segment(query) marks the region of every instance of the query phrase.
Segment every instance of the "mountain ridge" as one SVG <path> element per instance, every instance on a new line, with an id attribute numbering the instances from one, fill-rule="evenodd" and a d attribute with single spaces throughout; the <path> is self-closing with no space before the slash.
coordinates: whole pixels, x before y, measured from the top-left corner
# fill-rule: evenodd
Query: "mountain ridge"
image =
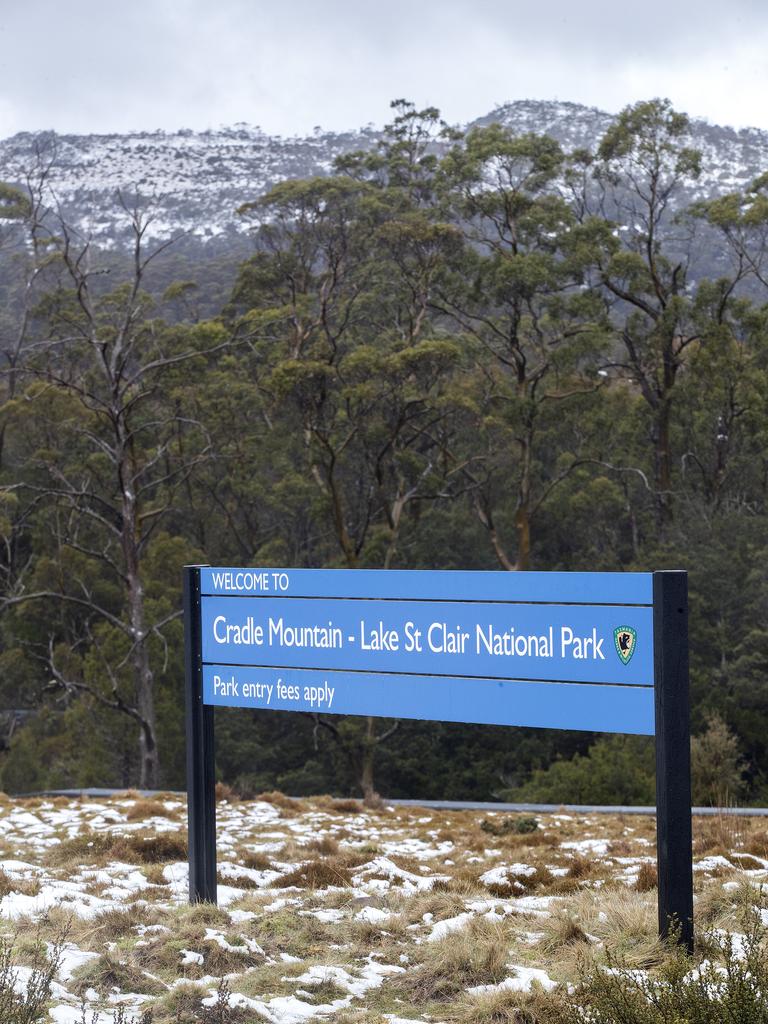
<path id="1" fill-rule="evenodd" d="M 24 131 L 0 142 L 0 178 L 10 183 L 23 183 L 25 172 L 40 151 L 54 154 L 50 183 L 65 217 L 103 248 L 120 248 L 127 237 L 129 217 L 114 200 L 119 189 L 130 198 L 138 194 L 152 203 L 153 218 L 146 235 L 158 242 L 182 233 L 201 241 L 242 241 L 250 226 L 236 213 L 238 207 L 264 193 L 281 180 L 332 173 L 335 158 L 353 150 L 372 148 L 383 132 L 370 126 L 343 132 L 317 130 L 311 135 L 286 137 L 267 134 L 259 127 L 240 122 L 234 125 L 200 131 L 189 129 L 82 135 Z M 691 144 L 703 152 L 703 171 L 698 183 L 685 194 L 686 201 L 706 198 L 743 188 L 768 167 L 768 131 L 756 128 L 732 128 L 693 118 L 690 123 Z M 567 101 L 518 100 L 503 104 L 466 125 L 466 129 L 498 122 L 516 134 L 532 131 L 553 136 L 567 152 L 577 148 L 593 149 L 617 116 L 593 107 Z"/>

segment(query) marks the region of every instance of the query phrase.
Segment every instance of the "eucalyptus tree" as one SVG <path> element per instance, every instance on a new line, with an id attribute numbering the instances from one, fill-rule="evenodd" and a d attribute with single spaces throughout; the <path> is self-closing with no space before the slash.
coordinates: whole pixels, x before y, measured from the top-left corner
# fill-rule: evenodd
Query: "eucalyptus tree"
<path id="1" fill-rule="evenodd" d="M 56 148 L 49 140 L 41 139 L 32 145 L 24 171 L 14 173 L 15 184 L 6 184 L 0 178 L 0 591 L 7 592 L 16 574 L 30 556 L 22 536 L 32 508 L 11 488 L 2 486 L 15 482 L 13 459 L 7 452 L 14 440 L 8 408 L 18 393 L 24 361 L 30 347 L 36 341 L 34 310 L 46 291 L 55 282 L 57 272 L 55 250 L 56 221 L 51 183 L 57 157 Z"/>
<path id="2" fill-rule="evenodd" d="M 721 251 L 729 260 L 727 279 L 737 283 L 746 282 L 747 286 L 744 290 L 759 304 L 764 304 L 768 299 L 768 171 L 764 171 L 741 192 L 733 192 L 694 204 L 692 211 L 693 215 L 701 218 L 718 233 Z"/>
<path id="3" fill-rule="evenodd" d="M 20 366 L 33 324 L 35 306 L 52 280 L 50 272 L 55 264 L 55 249 L 57 222 L 51 179 L 56 166 L 57 154 L 55 146 L 43 139 L 34 144 L 21 181 L 11 185 L 0 182 L 0 258 L 3 264 L 2 305 L 0 312 L 0 346 L 3 362 L 3 380 L 7 396 L 14 398 L 19 377 Z M 0 435 L 0 458 L 2 454 L 2 435 Z"/>
<path id="4" fill-rule="evenodd" d="M 352 567 L 373 562 L 389 566 L 395 556 L 404 510 L 409 503 L 430 497 L 438 485 L 441 412 L 436 401 L 445 375 L 459 354 L 451 339 L 432 336 L 424 295 L 446 237 L 415 218 L 386 191 L 370 183 L 345 177 L 284 183 L 249 208 L 264 218 L 259 238 L 262 249 L 243 267 L 235 294 L 241 321 L 251 333 L 253 380 L 275 430 L 300 433 L 307 473 L 325 502 L 328 524 L 343 564 Z"/>
<path id="5" fill-rule="evenodd" d="M 282 183 L 243 211 L 257 219 L 259 251 L 242 267 L 232 306 L 250 336 L 251 356 L 244 358 L 269 432 L 299 457 L 298 476 L 315 484 L 315 529 L 333 540 L 336 550 L 316 543 L 313 558 L 351 568 L 367 565 L 393 566 L 400 560 L 409 510 L 422 514 L 441 499 L 453 468 L 447 455 L 451 430 L 446 385 L 461 354 L 451 337 L 434 329 L 429 303 L 433 281 L 441 271 L 443 252 L 460 241 L 452 228 L 432 223 L 417 206 L 414 177 L 429 171 L 412 153 L 407 160 L 398 144 L 394 169 L 362 157 L 347 162 L 346 173 L 332 178 Z M 372 793 L 374 752 L 396 725 L 377 734 L 374 721 L 339 723 L 320 718 L 318 722 L 355 761 L 362 790 Z"/>
<path id="6" fill-rule="evenodd" d="M 692 302 L 692 317 L 698 328 L 699 342 L 693 346 L 682 391 L 684 427 L 682 463 L 696 492 L 702 496 L 708 509 L 715 513 L 725 508 L 765 512 L 766 500 L 763 455 L 766 443 L 766 346 L 768 342 L 768 174 L 764 174 L 743 191 L 695 203 L 690 212 L 691 218 L 704 223 L 714 237 L 725 272 L 720 278 L 698 282 Z"/>
<path id="7" fill-rule="evenodd" d="M 691 221 L 682 218 L 687 186 L 694 185 L 701 172 L 701 154 L 690 146 L 688 117 L 675 111 L 667 100 L 654 99 L 625 108 L 604 135 L 597 150 L 592 179 L 597 192 L 584 204 L 603 224 L 602 243 L 597 251 L 595 284 L 604 290 L 621 345 L 612 361 L 612 370 L 628 378 L 642 397 L 649 411 L 649 436 L 652 452 L 652 481 L 657 524 L 662 531 L 673 515 L 673 411 L 679 374 L 690 347 L 700 339 L 699 325 L 693 315 L 690 270 L 695 245 Z"/>
<path id="8" fill-rule="evenodd" d="M 579 225 L 570 207 L 555 189 L 565 158 L 554 139 L 532 135 L 513 137 L 499 125 L 472 130 L 444 159 L 440 171 L 444 199 L 465 236 L 466 244 L 433 304 L 454 320 L 475 353 L 475 372 L 464 384 L 466 406 L 474 411 L 474 456 L 464 472 L 477 516 L 487 532 L 497 560 L 504 569 L 527 569 L 531 566 L 532 524 L 541 509 L 583 456 L 576 436 L 553 446 L 551 431 L 562 419 L 565 406 L 595 392 L 598 386 L 597 358 L 605 346 L 608 332 L 601 305 L 594 293 L 581 285 L 592 255 L 591 235 Z M 504 537 L 500 524 L 504 506 L 511 501 L 515 541 Z"/>
<path id="9" fill-rule="evenodd" d="M 28 352 L 24 367 L 24 388 L 6 413 L 25 433 L 19 452 L 19 480 L 12 488 L 31 497 L 37 511 L 29 524 L 36 550 L 26 571 L 19 574 L 4 602 L 6 608 L 36 618 L 40 641 L 29 640 L 32 651 L 43 661 L 52 687 L 74 695 L 84 694 L 133 720 L 138 730 L 139 784 L 152 787 L 159 782 L 160 758 L 155 699 L 157 665 L 162 665 L 167 630 L 181 612 L 166 586 L 148 590 L 148 562 L 157 557 L 157 544 L 175 543 L 162 534 L 175 510 L 180 489 L 209 451 L 205 428 L 184 412 L 189 373 L 202 371 L 211 355 L 228 346 L 231 340 L 221 324 L 209 323 L 171 328 L 153 315 L 152 302 L 144 287 L 148 267 L 169 243 L 150 247 L 146 241 L 150 219 L 137 208 L 126 208 L 133 234 L 132 272 L 127 280 L 108 291 L 97 254 L 68 225 L 59 224 L 58 254 L 62 285 L 37 307 L 41 340 Z M 179 561 L 184 558 L 184 542 L 174 544 Z"/>
<path id="10" fill-rule="evenodd" d="M 673 519 L 676 497 L 686 489 L 683 475 L 694 461 L 680 427 L 679 403 L 682 400 L 684 379 L 695 362 L 700 368 L 708 364 L 715 390 L 738 370 L 740 337 L 750 333 L 744 325 L 749 318 L 747 298 L 755 297 L 755 284 L 764 281 L 767 217 L 760 179 L 745 196 L 728 195 L 709 201 L 689 202 L 702 170 L 702 154 L 690 146 L 690 123 L 667 100 L 654 99 L 625 108 L 602 138 L 594 158 L 587 154 L 576 155 L 583 187 L 580 211 L 585 225 L 592 224 L 597 241 L 594 286 L 604 291 L 619 343 L 607 368 L 624 379 L 645 403 L 651 456 L 650 476 L 657 528 L 663 537 Z M 717 422 L 723 427 L 739 404 L 729 410 L 722 404 L 711 425 L 711 438 L 714 444 L 718 434 Z M 707 276 L 701 250 L 717 255 L 718 276 Z M 724 430 L 720 430 L 719 459 L 725 455 Z"/>

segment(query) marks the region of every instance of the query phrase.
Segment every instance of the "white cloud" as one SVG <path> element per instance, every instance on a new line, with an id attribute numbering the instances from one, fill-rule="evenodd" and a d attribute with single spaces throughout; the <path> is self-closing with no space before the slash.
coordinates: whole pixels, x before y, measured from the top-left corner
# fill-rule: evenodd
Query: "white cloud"
<path id="1" fill-rule="evenodd" d="M 64 132 L 212 126 L 244 120 L 284 134 L 309 131 L 315 124 L 343 128 L 386 121 L 390 99 L 401 96 L 439 106 L 451 122 L 465 122 L 510 99 L 557 97 L 615 110 L 630 102 L 658 95 L 669 96 L 677 107 L 719 122 L 768 126 L 768 110 L 763 102 L 768 75 L 768 8 L 761 2 L 734 0 L 726 11 L 719 0 L 648 0 L 640 7 L 590 0 L 556 0 L 538 5 L 520 0 L 366 0 L 287 0 L 269 5 L 246 0 L 160 0 L 78 0 L 71 6 L 56 0 L 30 0 L 0 13 L 0 134 L 51 127 Z"/>

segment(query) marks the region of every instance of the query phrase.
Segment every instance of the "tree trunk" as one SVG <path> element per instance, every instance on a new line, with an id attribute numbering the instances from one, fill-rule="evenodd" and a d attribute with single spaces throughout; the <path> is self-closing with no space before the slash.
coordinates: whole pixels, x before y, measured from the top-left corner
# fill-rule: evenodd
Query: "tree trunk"
<path id="1" fill-rule="evenodd" d="M 534 418 L 532 413 L 527 420 L 525 436 L 521 441 L 521 467 L 517 506 L 515 514 L 515 525 L 517 537 L 517 558 L 515 568 L 519 571 L 528 571 L 530 566 L 531 530 L 531 492 L 532 458 L 534 431 Z"/>
<path id="2" fill-rule="evenodd" d="M 131 662 L 133 671 L 136 706 L 140 719 L 139 749 L 140 761 L 139 784 L 141 788 L 157 788 L 159 776 L 159 753 L 157 743 L 156 718 L 154 699 L 154 678 L 149 659 L 148 640 L 145 620 L 144 593 L 141 581 L 139 548 L 137 542 L 138 518 L 135 497 L 130 487 L 123 485 L 122 530 L 130 625 L 133 648 Z"/>
<path id="3" fill-rule="evenodd" d="M 653 430 L 655 482 L 657 515 L 660 532 L 671 523 L 673 516 L 670 428 L 671 412 L 671 396 L 664 396 L 657 407 Z"/>
<path id="4" fill-rule="evenodd" d="M 366 729 L 362 745 L 361 771 L 360 784 L 364 800 L 370 799 L 375 795 L 374 782 L 374 763 L 376 744 L 374 733 L 375 719 L 369 716 L 366 721 Z"/>
<path id="5" fill-rule="evenodd" d="M 515 516 L 515 524 L 517 536 L 517 560 L 515 568 L 520 571 L 527 571 L 530 567 L 530 557 L 531 535 L 530 512 L 527 503 L 518 505 Z"/>

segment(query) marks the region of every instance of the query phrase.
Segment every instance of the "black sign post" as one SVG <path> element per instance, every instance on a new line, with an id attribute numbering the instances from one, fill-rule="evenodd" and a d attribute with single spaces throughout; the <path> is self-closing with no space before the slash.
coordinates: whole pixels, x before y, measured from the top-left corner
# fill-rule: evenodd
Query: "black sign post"
<path id="1" fill-rule="evenodd" d="M 188 566 L 184 570 L 183 598 L 185 633 L 186 735 L 186 750 L 188 817 L 189 893 L 191 903 L 204 902 L 217 903 L 215 798 L 214 708 L 203 703 L 202 680 L 200 593 L 200 567 Z"/>
<path id="2" fill-rule="evenodd" d="M 687 572 L 666 571 L 653 573 L 655 709 L 658 896 L 659 930 L 662 937 L 676 933 L 679 942 L 692 952 L 693 944 L 692 817 L 690 753 Z"/>
<path id="3" fill-rule="evenodd" d="M 693 910 L 687 573 L 680 571 L 626 574 L 534 573 L 477 573 L 317 570 L 214 569 L 191 565 L 184 570 L 184 597 L 190 902 L 216 902 L 214 705 L 270 708 L 295 712 L 321 706 L 333 713 L 548 727 L 655 735 L 659 933 L 693 951 Z"/>

